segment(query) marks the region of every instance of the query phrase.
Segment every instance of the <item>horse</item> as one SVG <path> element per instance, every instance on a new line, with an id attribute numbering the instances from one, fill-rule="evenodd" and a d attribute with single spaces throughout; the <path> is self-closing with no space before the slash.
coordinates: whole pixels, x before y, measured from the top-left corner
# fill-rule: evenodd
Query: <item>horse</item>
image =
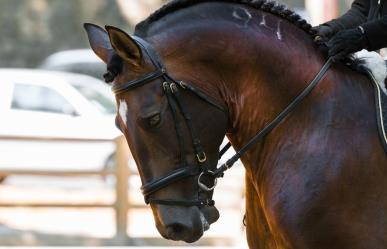
<path id="1" fill-rule="evenodd" d="M 212 198 L 215 182 L 212 173 L 216 171 L 220 145 L 226 135 L 236 150 L 241 148 L 293 101 L 307 86 L 328 59 L 314 44 L 311 35 L 311 26 L 299 16 L 282 5 L 262 0 L 173 0 L 136 26 L 133 37 L 117 27 L 85 24 L 90 44 L 95 53 L 107 64 L 106 82 L 112 82 L 117 104 L 116 124 L 125 136 L 140 173 L 146 203 L 150 204 L 157 229 L 164 238 L 191 243 L 201 238 L 203 234 L 220 216 Z M 335 63 L 325 74 L 316 88 L 281 122 L 259 142 L 254 144 L 241 158 L 246 171 L 245 179 L 246 201 L 245 219 L 247 239 L 250 248 L 281 249 L 387 248 L 387 158 L 378 136 L 373 90 L 368 78 L 341 63 Z"/>

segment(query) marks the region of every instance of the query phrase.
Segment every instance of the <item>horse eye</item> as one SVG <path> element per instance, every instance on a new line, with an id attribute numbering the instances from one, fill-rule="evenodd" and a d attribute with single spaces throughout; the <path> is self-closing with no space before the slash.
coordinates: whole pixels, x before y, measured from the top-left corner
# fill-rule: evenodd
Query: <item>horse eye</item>
<path id="1" fill-rule="evenodd" d="M 156 114 L 148 118 L 148 124 L 150 127 L 154 127 L 160 124 L 161 119 L 160 114 Z"/>

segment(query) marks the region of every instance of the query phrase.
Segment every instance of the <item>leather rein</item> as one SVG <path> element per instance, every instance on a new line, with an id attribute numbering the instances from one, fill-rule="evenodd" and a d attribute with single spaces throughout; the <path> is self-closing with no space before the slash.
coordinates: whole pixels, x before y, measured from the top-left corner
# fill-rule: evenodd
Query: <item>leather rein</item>
<path id="1" fill-rule="evenodd" d="M 141 188 L 146 204 L 154 203 L 155 204 L 185 206 L 213 206 L 215 202 L 212 197 L 208 197 L 208 192 L 213 191 L 216 185 L 217 179 L 224 176 L 224 172 L 231 168 L 252 146 L 262 139 L 269 133 L 285 118 L 293 111 L 306 96 L 312 92 L 328 70 L 333 61 L 329 58 L 319 72 L 304 91 L 293 100 L 273 121 L 268 124 L 252 138 L 236 153 L 222 165 L 214 170 L 211 169 L 207 162 L 207 158 L 195 129 L 192 124 L 190 114 L 185 107 L 183 100 L 180 94 L 181 90 L 189 91 L 204 101 L 226 113 L 224 108 L 213 101 L 200 91 L 192 86 L 187 84 L 182 81 L 177 81 L 169 75 L 158 54 L 148 42 L 136 36 L 131 36 L 149 57 L 156 70 L 124 84 L 113 83 L 112 90 L 116 95 L 121 94 L 151 82 L 157 79 L 162 79 L 163 83 L 162 86 L 170 107 L 175 124 L 175 128 L 180 148 L 180 164 L 178 168 L 170 173 L 160 178 L 151 181 L 144 184 Z M 151 195 L 160 190 L 178 181 L 198 176 L 197 182 L 199 187 L 197 199 L 193 200 L 161 199 L 152 198 Z M 192 142 L 195 155 L 198 165 L 189 165 L 186 161 L 184 144 L 184 140 L 180 124 L 177 119 L 178 109 L 183 117 L 188 128 Z M 229 142 L 219 153 L 219 159 L 232 146 Z M 204 178 L 208 178 L 212 179 L 212 185 L 210 186 L 204 182 Z"/>

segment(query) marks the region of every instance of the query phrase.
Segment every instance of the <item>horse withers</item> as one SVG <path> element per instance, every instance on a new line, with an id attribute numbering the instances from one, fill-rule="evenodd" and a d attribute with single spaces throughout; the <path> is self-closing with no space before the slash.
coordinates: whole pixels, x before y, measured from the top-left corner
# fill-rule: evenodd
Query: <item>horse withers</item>
<path id="1" fill-rule="evenodd" d="M 120 29 L 109 26 L 104 29 L 92 24 L 85 24 L 92 50 L 107 64 L 108 72 L 104 78 L 112 84 L 117 100 L 117 124 L 124 134 L 138 166 L 143 185 L 144 200 L 151 205 L 157 227 L 161 235 L 168 239 L 190 242 L 198 240 L 219 215 L 212 198 L 219 147 L 226 133 L 236 151 L 283 110 L 302 92 L 324 64 L 325 58 L 314 45 L 309 33 L 311 27 L 296 14 L 282 6 L 261 0 L 175 0 L 165 6 L 136 27 L 135 36 L 130 36 Z M 314 91 L 262 141 L 254 146 L 241 158 L 246 170 L 246 222 L 248 243 L 251 248 L 387 248 L 387 158 L 378 136 L 372 86 L 367 78 L 340 64 L 336 64 L 328 72 Z"/>

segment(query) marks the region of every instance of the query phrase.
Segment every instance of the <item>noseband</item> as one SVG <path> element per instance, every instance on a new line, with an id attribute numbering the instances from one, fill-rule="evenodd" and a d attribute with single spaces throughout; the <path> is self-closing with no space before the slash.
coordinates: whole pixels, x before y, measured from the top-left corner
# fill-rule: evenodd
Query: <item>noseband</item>
<path id="1" fill-rule="evenodd" d="M 158 54 L 148 42 L 136 36 L 132 36 L 139 46 L 143 49 L 150 59 L 156 70 L 144 75 L 136 79 L 123 84 L 119 84 L 113 83 L 112 89 L 115 94 L 121 94 L 146 84 L 157 79 L 163 79 L 162 87 L 167 98 L 174 122 L 180 148 L 180 158 L 181 164 L 177 169 L 162 177 L 144 184 L 141 188 L 146 204 L 152 203 L 166 205 L 189 206 L 212 206 L 216 203 L 206 195 L 215 188 L 217 178 L 223 177 L 225 171 L 231 168 L 240 157 L 257 142 L 262 139 L 272 130 L 288 115 L 292 112 L 295 108 L 315 87 L 321 80 L 329 68 L 332 62 L 331 58 L 329 58 L 317 75 L 303 92 L 299 95 L 271 122 L 251 139 L 233 156 L 224 164 L 212 171 L 207 162 L 207 156 L 204 151 L 195 129 L 192 124 L 190 115 L 185 106 L 180 94 L 181 90 L 189 91 L 204 101 L 213 106 L 226 113 L 225 109 L 210 99 L 200 91 L 192 86 L 184 83 L 183 81 L 177 81 L 169 75 Z M 198 176 L 197 180 L 198 188 L 198 198 L 194 200 L 158 199 L 150 197 L 152 194 L 178 181 Z M 177 119 L 178 109 L 183 117 L 188 128 L 194 149 L 197 165 L 189 165 L 184 154 L 184 140 L 180 124 Z M 229 142 L 220 152 L 220 158 L 231 146 Z M 212 179 L 212 185 L 208 186 L 204 181 L 205 177 Z"/>

